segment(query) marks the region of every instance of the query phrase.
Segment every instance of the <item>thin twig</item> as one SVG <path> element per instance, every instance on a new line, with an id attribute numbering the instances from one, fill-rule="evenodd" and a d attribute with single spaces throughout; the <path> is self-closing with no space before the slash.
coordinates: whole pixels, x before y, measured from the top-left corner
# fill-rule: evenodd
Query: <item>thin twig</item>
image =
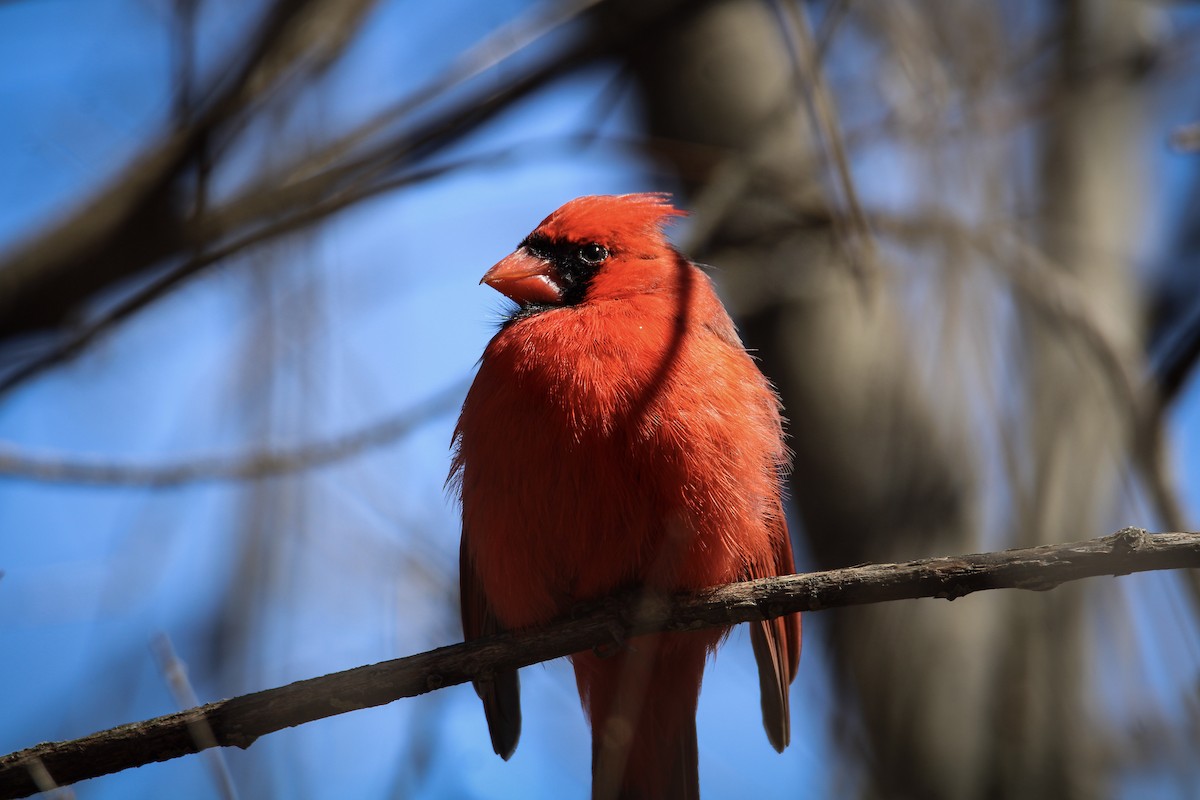
<path id="1" fill-rule="evenodd" d="M 780 4 L 785 30 L 794 49 L 794 67 L 797 83 L 805 90 L 816 140 L 819 146 L 826 154 L 826 160 L 832 167 L 855 234 L 852 240 L 846 242 L 849 252 L 851 266 L 860 290 L 865 294 L 869 288 L 869 279 L 875 266 L 875 242 L 855 184 L 833 98 L 823 76 L 820 51 L 814 39 L 805 11 L 795 0 L 784 0 Z"/>
<path id="2" fill-rule="evenodd" d="M 826 56 L 832 44 L 835 34 L 849 11 L 850 0 L 835 0 L 826 10 L 819 28 L 816 33 L 816 41 L 815 60 L 817 64 L 823 64 Z"/>
<path id="3" fill-rule="evenodd" d="M 1147 571 L 1200 567 L 1200 532 L 1151 534 L 1141 529 L 1129 528 L 1097 540 L 892 564 L 871 565 L 725 585 L 689 596 L 663 597 L 648 603 L 644 594 L 608 598 L 590 610 L 542 629 L 499 635 L 302 681 L 123 726 L 67 742 L 46 743 L 0 757 L 0 800 L 28 795 L 39 789 L 29 775 L 28 765 L 37 758 L 63 782 L 74 782 L 198 751 L 189 726 L 203 718 L 220 746 L 248 747 L 260 736 L 288 727 L 413 696 L 590 649 L 612 640 L 614 629 L 626 638 L 659 631 L 690 631 L 776 617 L 791 613 L 918 598 L 954 599 L 980 590 L 1008 588 L 1042 591 L 1082 578 Z"/>
<path id="4" fill-rule="evenodd" d="M 43 794 L 46 800 L 71 800 L 76 796 L 71 789 L 59 787 L 42 762 L 39 758 L 34 757 L 26 763 L 26 768 L 30 778 L 36 786 L 38 792 Z"/>
<path id="5" fill-rule="evenodd" d="M 507 62 L 586 12 L 601 0 L 571 0 L 565 3 L 551 2 L 533 9 L 490 33 L 455 59 L 447 68 L 421 87 L 384 109 L 317 152 L 306 157 L 299 168 L 292 169 L 287 177 L 288 181 L 298 180 L 319 169 L 326 168 L 397 121 L 404 118 L 431 101 L 444 96 L 473 79 Z"/>
<path id="6" fill-rule="evenodd" d="M 178 656 L 167 634 L 159 634 L 151 641 L 151 646 L 177 705 L 182 709 L 198 706 L 199 700 L 188 677 L 186 666 Z M 205 750 L 206 759 L 222 800 L 237 800 L 238 795 L 229 768 L 210 727 L 205 718 L 197 718 L 189 726 L 189 731 L 198 750 Z"/>

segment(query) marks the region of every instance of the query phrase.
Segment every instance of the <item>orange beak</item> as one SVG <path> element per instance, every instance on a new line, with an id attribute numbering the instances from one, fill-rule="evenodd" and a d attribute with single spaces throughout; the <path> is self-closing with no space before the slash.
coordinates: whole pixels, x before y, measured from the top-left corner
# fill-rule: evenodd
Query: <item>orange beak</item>
<path id="1" fill-rule="evenodd" d="M 554 279 L 552 262 L 531 255 L 523 248 L 519 248 L 487 271 L 479 283 L 484 283 L 520 304 L 540 303 L 549 304 L 556 304 L 562 301 L 562 291 Z"/>

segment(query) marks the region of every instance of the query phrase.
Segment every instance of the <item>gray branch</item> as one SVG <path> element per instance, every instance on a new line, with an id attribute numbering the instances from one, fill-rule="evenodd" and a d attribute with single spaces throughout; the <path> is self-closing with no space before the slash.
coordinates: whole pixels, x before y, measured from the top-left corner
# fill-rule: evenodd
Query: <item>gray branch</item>
<path id="1" fill-rule="evenodd" d="M 62 785 L 196 752 L 202 748 L 192 731 L 207 725 L 213 745 L 247 747 L 262 735 L 342 713 L 385 704 L 487 676 L 497 670 L 515 669 L 654 631 L 686 631 L 760 620 L 787 614 L 913 598 L 955 598 L 986 589 L 1011 588 L 1042 591 L 1082 578 L 1147 571 L 1200 567 L 1200 532 L 1151 534 L 1141 529 L 1129 528 L 1097 540 L 890 564 L 877 564 L 731 584 L 687 596 L 667 597 L 625 596 L 607 599 L 586 611 L 539 630 L 500 635 L 302 681 L 103 731 L 76 740 L 42 744 L 0 757 L 0 800 L 27 796 L 39 790 L 38 776 Z"/>
<path id="2" fill-rule="evenodd" d="M 432 419 L 457 407 L 467 390 L 467 383 L 461 381 L 409 408 L 339 436 L 307 443 L 290 448 L 224 457 L 193 457 L 170 463 L 138 464 L 32 454 L 0 441 L 0 478 L 62 484 L 113 487 L 169 488 L 201 483 L 260 480 L 322 468 L 400 440 Z"/>

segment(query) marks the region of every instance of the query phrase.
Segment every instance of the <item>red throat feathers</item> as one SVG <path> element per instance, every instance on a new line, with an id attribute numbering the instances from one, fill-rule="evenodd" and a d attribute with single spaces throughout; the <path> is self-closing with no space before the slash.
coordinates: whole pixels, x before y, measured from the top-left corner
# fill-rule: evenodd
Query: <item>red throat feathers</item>
<path id="1" fill-rule="evenodd" d="M 731 582 L 794 572 L 793 558 L 781 502 L 782 477 L 787 458 L 778 398 L 743 346 L 708 278 L 668 243 L 661 226 L 681 213 L 661 194 L 578 197 L 551 214 L 481 281 L 518 303 L 485 351 L 456 428 L 451 482 L 462 492 L 463 528 L 460 553 L 462 616 L 466 639 L 545 624 L 583 602 L 620 592 L 680 593 Z M 714 629 L 637 637 L 605 657 L 588 651 L 572 655 L 578 690 L 593 731 L 593 798 L 697 798 L 698 790 L 695 716 L 705 660 L 728 631 Z M 790 738 L 788 687 L 795 675 L 800 651 L 800 615 L 750 625 L 760 680 L 763 722 L 772 745 L 781 752 Z M 512 671 L 478 684 L 495 752 L 508 759 L 516 746 L 521 727 L 517 675 Z"/>

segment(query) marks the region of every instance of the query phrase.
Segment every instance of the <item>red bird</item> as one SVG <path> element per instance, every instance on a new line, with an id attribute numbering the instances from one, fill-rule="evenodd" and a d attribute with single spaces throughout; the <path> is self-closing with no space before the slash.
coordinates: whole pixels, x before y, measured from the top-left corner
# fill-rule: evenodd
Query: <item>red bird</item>
<path id="1" fill-rule="evenodd" d="M 681 214 L 663 194 L 578 197 L 550 215 L 481 280 L 519 304 L 487 346 L 455 431 L 451 480 L 461 490 L 463 529 L 460 553 L 462 622 L 466 639 L 544 625 L 584 602 L 628 590 L 674 593 L 795 571 L 781 500 L 781 481 L 787 458 L 778 398 L 746 351 L 707 277 L 672 247 L 661 230 L 667 219 Z M 582 704 L 593 728 L 593 798 L 698 798 L 696 711 L 705 661 L 728 629 L 639 636 L 612 653 L 580 652 L 571 657 Z M 799 614 L 752 625 L 751 636 L 759 672 L 764 726 L 774 747 L 781 752 L 790 739 L 788 687 L 795 675 L 800 649 Z M 495 751 L 507 760 L 520 734 L 519 683 L 515 670 L 478 683 Z"/>

